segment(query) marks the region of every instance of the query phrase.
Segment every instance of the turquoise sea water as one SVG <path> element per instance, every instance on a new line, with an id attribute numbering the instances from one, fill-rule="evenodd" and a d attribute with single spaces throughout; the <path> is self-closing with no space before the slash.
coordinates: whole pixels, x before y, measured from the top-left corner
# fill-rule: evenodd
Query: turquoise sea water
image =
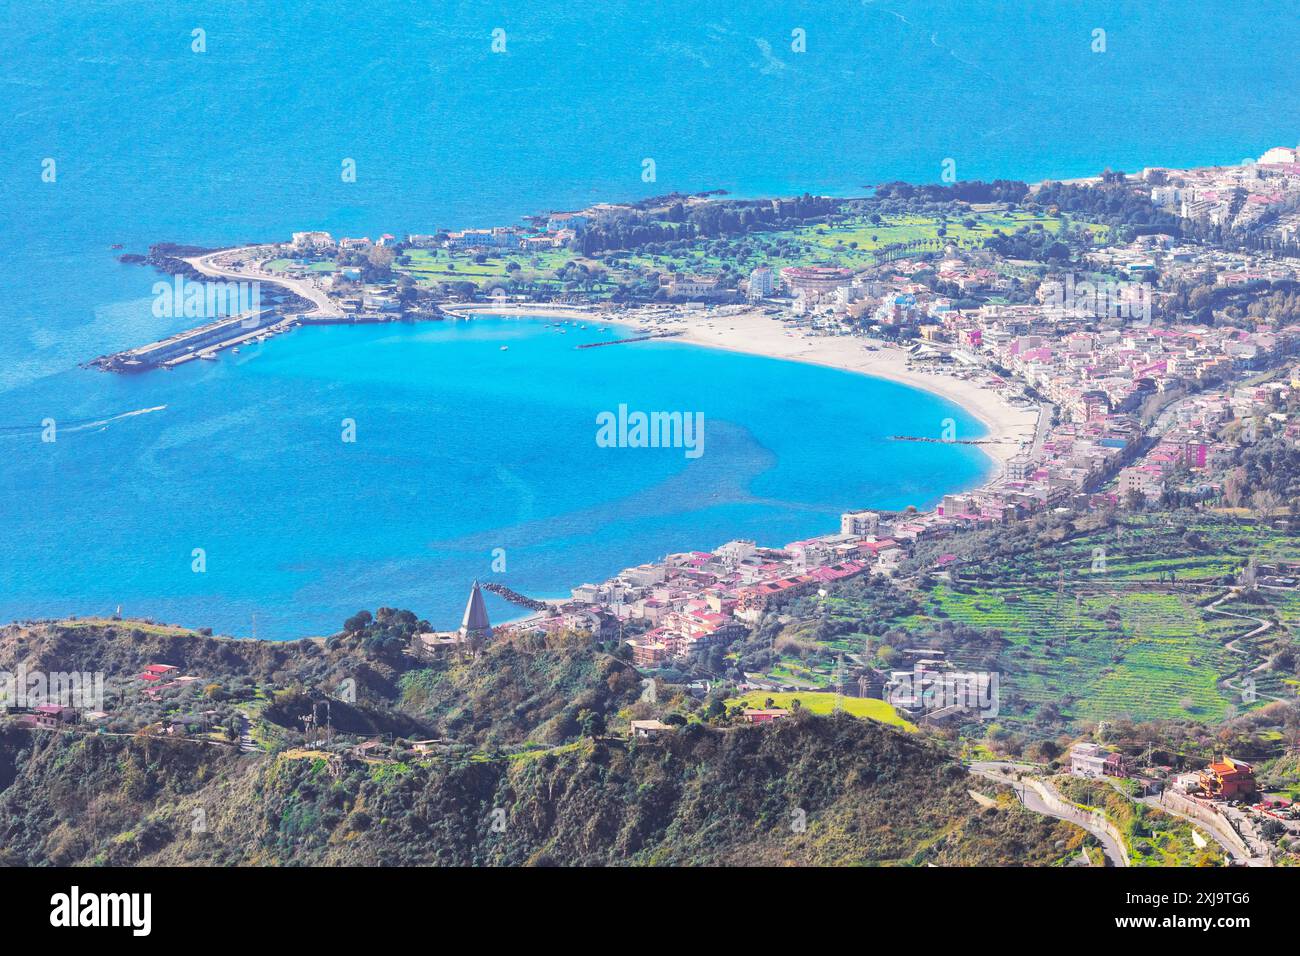
<path id="1" fill-rule="evenodd" d="M 0 52 L 0 619 L 114 608 L 247 634 L 281 637 L 327 631 L 358 606 L 406 604 L 440 624 L 452 622 L 490 547 L 507 547 L 510 584 L 547 594 L 672 550 L 746 535 L 775 543 L 824 530 L 841 507 L 918 503 L 979 480 L 983 459 L 966 449 L 880 444 L 879 434 L 907 430 L 894 408 L 925 432 L 951 410 L 924 395 L 832 372 L 661 344 L 578 353 L 527 323 L 302 330 L 251 353 L 170 373 L 127 379 L 77 370 L 78 361 L 164 335 L 180 325 L 150 315 L 151 272 L 115 262 L 114 242 L 138 252 L 157 240 L 215 244 L 281 237 L 301 228 L 370 235 L 509 222 L 526 213 L 682 189 L 725 188 L 742 195 L 819 191 L 850 193 L 888 178 L 934 181 L 947 157 L 963 178 L 1074 176 L 1112 167 L 1233 161 L 1300 137 L 1291 72 L 1300 29 L 1288 3 L 1255 3 L 1239 16 L 1207 2 L 1127 3 L 484 3 L 270 4 L 28 3 L 10 10 Z M 623 401 L 650 409 L 703 409 L 709 417 L 708 451 L 701 460 L 599 452 L 591 438 L 594 413 Z M 36 442 L 43 417 L 69 424 L 53 447 Z M 191 548 L 208 548 L 208 574 L 189 573 Z M 344 415 L 358 419 L 357 445 L 337 441 Z M 491 30 L 506 29 L 507 54 L 490 53 Z M 805 29 L 808 53 L 790 52 L 792 28 Z M 1107 29 L 1107 53 L 1089 51 L 1093 29 Z M 641 182 L 642 159 L 656 160 L 657 183 Z M 340 181 L 342 159 L 356 160 L 357 182 Z M 193 29 L 206 30 L 207 53 L 191 52 Z M 57 181 L 41 181 L 43 160 L 56 161 Z M 95 426 L 125 412 L 167 408 Z"/>
<path id="2" fill-rule="evenodd" d="M 213 363 L 195 362 L 174 371 L 127 377 L 77 370 L 54 394 L 90 393 L 95 398 L 69 407 L 57 442 L 40 444 L 38 426 L 0 433 L 4 493 L 31 504 L 8 515 L 0 574 L 7 583 L 0 617 L 124 610 L 245 633 L 273 636 L 328 632 L 359 606 L 406 605 L 441 622 L 453 619 L 472 576 L 503 580 L 525 593 L 547 596 L 673 550 L 714 547 L 735 536 L 778 544 L 836 528 L 839 510 L 868 501 L 887 508 L 927 502 L 937 490 L 976 483 L 988 462 L 975 448 L 889 442 L 889 433 L 938 435 L 950 415 L 963 436 L 979 434 L 979 426 L 956 407 L 923 393 L 853 374 L 664 342 L 579 350 L 574 345 L 619 334 L 569 325 L 564 334 L 538 320 L 481 318 L 470 321 L 384 326 L 304 328 Z M 690 459 L 683 448 L 601 448 L 596 443 L 598 413 L 629 410 L 703 412 L 704 454 Z M 191 570 L 195 548 L 205 551 L 205 573 Z M 18 418 L 40 422 L 40 407 L 32 404 Z M 494 573 L 493 556 L 504 548 L 505 574 Z M 343 441 L 347 419 L 355 423 L 355 442 Z"/>

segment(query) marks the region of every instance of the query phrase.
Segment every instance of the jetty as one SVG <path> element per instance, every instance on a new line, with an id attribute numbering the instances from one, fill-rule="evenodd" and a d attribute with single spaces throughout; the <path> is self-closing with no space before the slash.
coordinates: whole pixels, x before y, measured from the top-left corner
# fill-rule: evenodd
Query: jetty
<path id="1" fill-rule="evenodd" d="M 544 611 L 551 607 L 544 602 L 529 598 L 504 585 L 497 583 L 482 584 L 483 588 L 514 604 L 536 611 Z"/>
<path id="2" fill-rule="evenodd" d="M 214 360 L 220 351 L 287 331 L 301 324 L 352 321 L 315 282 L 265 272 L 258 258 L 275 254 L 271 247 L 248 246 L 222 250 L 180 259 L 200 275 L 223 280 L 271 284 L 284 288 L 312 305 L 309 311 L 286 314 L 267 308 L 224 317 L 145 345 L 96 358 L 85 364 L 89 367 L 124 373 L 175 367 L 197 359 Z"/>
<path id="3" fill-rule="evenodd" d="M 270 308 L 255 313 L 226 317 L 145 345 L 96 358 L 87 363 L 88 367 L 123 373 L 145 371 L 158 368 L 172 368 L 194 360 L 215 358 L 219 351 L 286 331 L 298 324 L 300 316 L 278 317 Z"/>
<path id="4" fill-rule="evenodd" d="M 617 339 L 581 344 L 576 346 L 577 349 L 585 349 L 632 343 L 657 339 L 677 337 L 683 335 L 684 331 L 668 331 Z"/>

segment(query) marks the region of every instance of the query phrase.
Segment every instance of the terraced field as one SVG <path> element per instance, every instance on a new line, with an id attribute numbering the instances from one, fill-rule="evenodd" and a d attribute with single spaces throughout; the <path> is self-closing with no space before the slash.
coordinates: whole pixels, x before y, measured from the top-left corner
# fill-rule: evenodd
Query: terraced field
<path id="1" fill-rule="evenodd" d="M 904 617 L 881 616 L 871 596 L 846 597 L 834 591 L 823 601 L 834 636 L 820 639 L 820 645 L 851 660 L 865 653 L 871 626 L 888 625 L 890 634 L 874 643 L 913 648 L 945 625 L 966 625 L 980 634 L 946 638 L 952 660 L 964 669 L 998 669 L 1002 707 L 999 722 L 1024 724 L 1049 705 L 1067 719 L 1188 718 L 1212 722 L 1281 697 L 1294 699 L 1300 684 L 1287 673 L 1254 669 L 1300 630 L 1300 591 L 1267 587 L 1220 602 L 1252 557 L 1260 564 L 1300 560 L 1300 537 L 1258 525 L 1239 515 L 1175 514 L 1129 516 L 1120 527 L 1016 554 L 957 563 L 954 582 L 932 584 L 915 594 L 922 609 Z M 785 663 L 783 674 L 826 684 L 834 668 L 832 654 Z M 1256 701 L 1243 696 L 1238 682 L 1249 677 L 1255 681 Z M 1274 625 L 1255 637 L 1243 639 L 1262 619 Z M 819 633 L 810 623 L 801 641 Z M 1204 607 L 1214 601 L 1219 614 Z"/>
<path id="2" fill-rule="evenodd" d="M 1030 714 L 1041 704 L 1052 702 L 1068 717 L 1096 719 L 1126 715 L 1139 719 L 1184 716 L 1205 719 L 1220 719 L 1232 701 L 1215 685 L 1229 671 L 1221 645 L 1244 629 L 1234 621 L 1204 620 L 1192 594 L 1101 589 L 1077 590 L 1072 594 L 1038 587 L 976 588 L 966 594 L 945 586 L 932 590 L 926 613 L 907 623 L 931 626 L 944 618 L 980 629 L 997 629 L 1010 644 L 1000 655 L 1003 699 L 1023 705 Z"/>

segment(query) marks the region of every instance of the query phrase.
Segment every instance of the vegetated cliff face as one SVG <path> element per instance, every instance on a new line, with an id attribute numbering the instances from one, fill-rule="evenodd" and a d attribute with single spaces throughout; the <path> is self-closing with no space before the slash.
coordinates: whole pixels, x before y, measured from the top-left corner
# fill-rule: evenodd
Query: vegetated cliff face
<path id="1" fill-rule="evenodd" d="M 126 622 L 98 623 L 47 622 L 0 627 L 0 670 L 102 672 L 114 730 L 131 730 L 175 712 L 191 712 L 273 700 L 260 714 L 269 722 L 299 732 L 313 700 L 330 699 L 334 730 L 363 735 L 382 733 L 411 738 L 439 737 L 474 746 L 500 746 L 531 741 L 561 743 L 583 732 L 583 719 L 593 714 L 598 725 L 640 696 L 640 679 L 632 666 L 598 650 L 587 635 L 501 639 L 474 656 L 450 654 L 433 661 L 419 661 L 404 653 L 409 629 L 398 628 L 399 611 L 357 633 L 328 639 L 275 642 L 220 638 Z M 149 663 L 168 663 L 200 680 L 151 702 L 142 697 L 143 683 L 135 676 Z M 352 704 L 341 701 L 343 682 L 349 682 Z"/>
<path id="2" fill-rule="evenodd" d="M 1003 794 L 997 808 L 983 809 L 967 792 L 972 783 L 962 768 L 926 738 L 849 717 L 798 715 L 771 725 L 720 729 L 692 724 L 651 741 L 625 742 L 601 737 L 603 724 L 638 700 L 641 682 L 635 670 L 578 635 L 499 641 L 476 655 L 418 662 L 400 653 L 411 616 L 392 611 L 359 632 L 321 642 L 236 641 L 122 623 L 39 624 L 0 628 L 0 669 L 106 671 L 115 723 L 129 732 L 35 731 L 0 721 L 0 861 L 13 864 L 392 865 L 798 864 L 1053 863 L 1076 847 L 1082 831 L 1029 814 Z M 399 747 L 399 761 L 366 762 L 293 744 L 314 696 L 349 676 L 357 682 L 357 705 L 330 698 L 335 731 L 429 734 L 454 743 L 445 755 L 422 757 Z M 211 706 L 234 719 L 250 713 L 281 742 L 277 753 L 240 755 L 230 742 L 133 734 L 136 727 Z M 201 679 L 156 701 L 144 699 L 136 673 L 152 661 L 170 663 Z M 529 741 L 550 748 L 504 755 L 495 748 Z"/>
<path id="3" fill-rule="evenodd" d="M 998 808 L 984 809 L 967 792 L 972 783 L 962 768 L 918 736 L 842 715 L 816 718 L 806 715 L 764 726 L 717 730 L 697 725 L 649 742 L 584 741 L 537 756 L 495 759 L 478 757 L 383 764 L 342 763 L 310 751 L 242 757 L 225 748 L 179 739 L 120 737 L 8 729 L 0 734 L 0 860 L 8 864 L 397 865 L 804 864 L 1049 864 L 1078 848 L 1081 831 L 1024 812 L 1003 794 Z"/>

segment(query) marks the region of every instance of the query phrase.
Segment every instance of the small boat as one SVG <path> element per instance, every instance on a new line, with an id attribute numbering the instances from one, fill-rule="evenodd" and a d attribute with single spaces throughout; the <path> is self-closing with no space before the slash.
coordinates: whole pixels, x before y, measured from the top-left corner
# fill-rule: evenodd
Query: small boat
<path id="1" fill-rule="evenodd" d="M 198 357 L 202 360 L 211 361 L 217 361 L 217 355 L 210 353 L 203 353 Z"/>
<path id="2" fill-rule="evenodd" d="M 232 353 L 236 354 L 240 351 L 238 347 L 236 347 L 231 349 Z"/>
<path id="3" fill-rule="evenodd" d="M 508 346 L 504 345 L 500 347 L 500 351 L 508 351 Z"/>

